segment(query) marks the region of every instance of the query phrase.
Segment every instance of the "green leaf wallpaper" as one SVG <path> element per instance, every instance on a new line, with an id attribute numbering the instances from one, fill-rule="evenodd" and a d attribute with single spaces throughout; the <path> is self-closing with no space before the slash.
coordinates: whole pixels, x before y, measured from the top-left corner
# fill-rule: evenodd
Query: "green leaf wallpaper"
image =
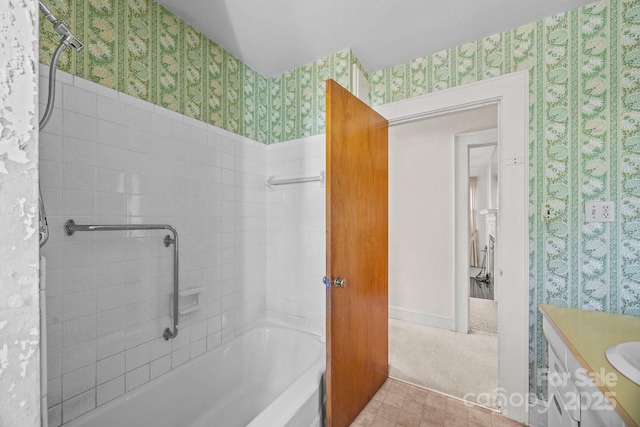
<path id="1" fill-rule="evenodd" d="M 325 79 L 332 78 L 349 88 L 351 77 L 351 64 L 357 61 L 349 49 L 334 54 L 276 77 L 268 79 L 257 73 L 238 59 L 153 0 L 48 0 L 47 4 L 58 18 L 67 22 L 86 46 L 80 53 L 65 51 L 59 63 L 60 69 L 119 91 L 263 143 L 277 142 L 324 132 Z M 59 37 L 46 20 L 41 20 L 40 61 L 47 65 L 59 41 Z"/>
<path id="2" fill-rule="evenodd" d="M 640 42 L 640 3 L 636 0 L 610 0 L 558 15 L 499 34 L 370 74 L 373 105 L 379 105 L 523 69 L 530 70 L 530 388 L 540 396 L 545 395 L 545 383 L 538 381 L 540 370 L 546 366 L 546 351 L 538 305 L 543 303 L 639 316 L 640 312 L 640 166 Z M 593 200 L 615 201 L 617 220 L 612 224 L 584 222 L 584 203 Z M 552 218 L 545 222 L 541 215 L 543 209 L 550 210 Z"/>
<path id="3" fill-rule="evenodd" d="M 269 142 L 278 142 L 323 133 L 325 128 L 325 81 L 330 77 L 349 89 L 351 78 L 351 65 L 354 60 L 353 52 L 347 49 L 285 73 L 269 79 L 270 104 L 266 106 L 269 117 Z"/>
<path id="4" fill-rule="evenodd" d="M 640 316 L 640 81 L 640 0 L 604 0 L 604 1 L 369 74 L 372 105 L 380 105 L 524 69 L 530 71 L 530 389 L 542 397 L 545 385 L 537 379 L 546 362 L 546 350 L 537 305 L 544 303 Z M 49 5 L 57 16 L 69 23 L 86 47 L 80 54 L 67 51 L 61 60 L 60 69 L 266 144 L 325 132 L 325 80 L 330 77 L 349 88 L 352 63 L 364 69 L 351 50 L 347 49 L 270 79 L 262 76 L 152 0 L 48 0 Z M 616 205 L 615 223 L 584 223 L 584 202 L 592 200 L 613 200 Z M 47 64 L 58 40 L 48 23 L 41 22 L 41 61 Z M 549 210 L 552 217 L 544 222 L 540 212 Z"/>

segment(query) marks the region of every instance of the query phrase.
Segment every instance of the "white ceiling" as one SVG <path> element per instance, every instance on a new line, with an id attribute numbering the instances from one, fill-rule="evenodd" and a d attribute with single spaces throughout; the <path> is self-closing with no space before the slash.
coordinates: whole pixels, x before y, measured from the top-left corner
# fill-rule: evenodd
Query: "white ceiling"
<path id="1" fill-rule="evenodd" d="M 498 124 L 497 111 L 497 103 L 476 108 L 459 111 L 455 111 L 390 127 L 389 138 L 390 144 L 415 140 L 422 140 L 432 142 L 434 134 L 438 139 L 444 136 L 452 138 L 452 125 L 456 128 L 456 135 L 496 128 Z M 469 169 L 472 177 L 478 174 L 480 170 L 485 168 L 491 163 L 493 154 L 496 148 L 496 144 L 488 146 L 471 147 L 469 151 Z"/>
<path id="2" fill-rule="evenodd" d="M 368 72 L 373 72 L 503 31 L 591 3 L 593 0 L 406 0 L 399 1 L 377 0 L 159 0 L 159 2 L 265 77 L 272 77 L 350 47 Z"/>
<path id="3" fill-rule="evenodd" d="M 496 148 L 496 145 L 490 145 L 492 146 L 471 147 L 469 151 L 469 169 L 472 170 L 486 168 L 491 162 L 493 154 Z"/>

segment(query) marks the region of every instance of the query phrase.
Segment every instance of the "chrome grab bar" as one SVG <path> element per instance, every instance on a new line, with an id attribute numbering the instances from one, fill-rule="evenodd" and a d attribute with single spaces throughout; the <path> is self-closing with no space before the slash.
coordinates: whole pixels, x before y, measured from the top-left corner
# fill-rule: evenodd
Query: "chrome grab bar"
<path id="1" fill-rule="evenodd" d="M 83 225 L 77 224 L 70 218 L 64 225 L 64 231 L 69 236 L 73 235 L 76 231 L 126 231 L 149 230 L 169 230 L 173 235 L 173 237 L 166 235 L 163 241 L 166 247 L 172 244 L 174 245 L 173 294 L 173 331 L 168 326 L 164 331 L 163 336 L 165 340 L 176 337 L 178 333 L 178 325 L 179 309 L 178 305 L 179 293 L 179 269 L 178 246 L 178 232 L 171 225 L 165 224 L 138 224 L 104 225 Z"/>

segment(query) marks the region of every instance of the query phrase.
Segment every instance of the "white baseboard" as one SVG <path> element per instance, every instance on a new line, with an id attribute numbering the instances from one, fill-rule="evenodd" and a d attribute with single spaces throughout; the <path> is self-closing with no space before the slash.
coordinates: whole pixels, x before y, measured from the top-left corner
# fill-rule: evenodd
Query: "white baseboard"
<path id="1" fill-rule="evenodd" d="M 455 323 L 454 319 L 450 319 L 419 312 L 395 306 L 389 306 L 389 317 L 395 319 L 443 329 L 454 331 L 455 329 Z"/>

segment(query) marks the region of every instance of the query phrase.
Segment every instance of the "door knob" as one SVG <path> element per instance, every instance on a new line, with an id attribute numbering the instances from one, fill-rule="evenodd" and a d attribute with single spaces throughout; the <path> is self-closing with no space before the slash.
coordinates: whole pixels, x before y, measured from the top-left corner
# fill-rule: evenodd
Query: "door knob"
<path id="1" fill-rule="evenodd" d="M 333 282 L 335 287 L 339 287 L 343 288 L 346 287 L 347 283 L 346 279 L 343 279 L 339 277 L 336 277 Z"/>
<path id="2" fill-rule="evenodd" d="M 336 277 L 333 282 L 334 286 L 337 287 L 342 287 L 342 288 L 346 287 L 347 283 L 346 279 L 343 279 L 339 277 Z M 324 276 L 322 280 L 322 281 L 325 285 L 327 289 L 329 289 L 331 285 L 331 279 L 326 276 Z"/>

